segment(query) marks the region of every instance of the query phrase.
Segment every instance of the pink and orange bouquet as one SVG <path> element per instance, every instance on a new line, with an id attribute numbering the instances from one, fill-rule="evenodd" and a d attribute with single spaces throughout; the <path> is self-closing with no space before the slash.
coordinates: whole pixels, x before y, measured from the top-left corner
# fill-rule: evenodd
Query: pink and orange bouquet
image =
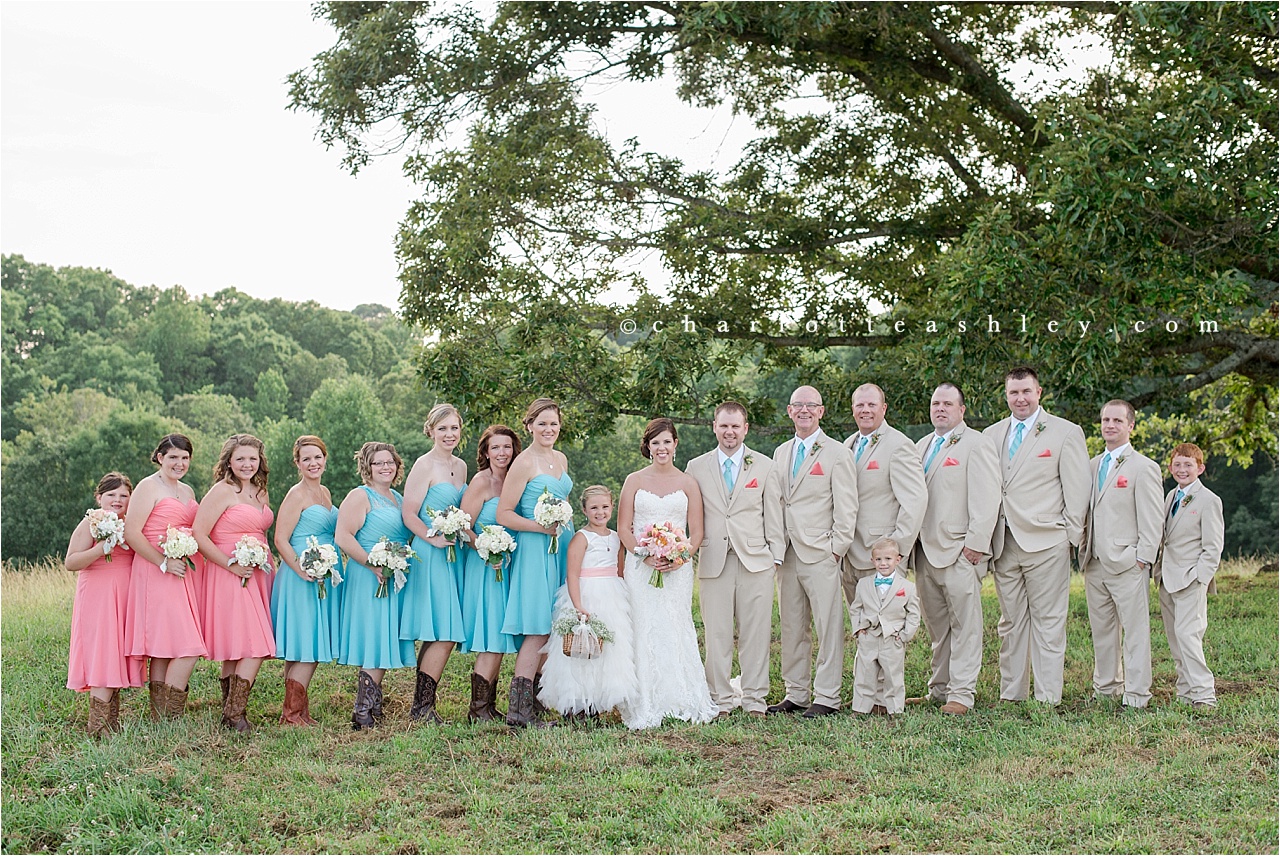
<path id="1" fill-rule="evenodd" d="M 663 523 L 656 523 L 649 526 L 639 540 L 635 553 L 641 557 L 650 557 L 666 560 L 677 566 L 682 565 L 692 559 L 695 551 L 694 545 L 689 541 L 684 530 L 667 521 Z M 649 580 L 650 585 L 660 588 L 664 586 L 662 573 L 655 568 Z"/>
<path id="2" fill-rule="evenodd" d="M 274 572 L 269 551 L 260 539 L 252 535 L 245 535 L 239 539 L 235 546 L 228 566 L 238 564 L 247 569 L 260 569 L 268 573 Z M 246 587 L 250 577 L 241 577 L 241 586 Z"/>
<path id="3" fill-rule="evenodd" d="M 89 528 L 90 534 L 94 541 L 101 544 L 103 552 L 107 561 L 112 561 L 112 552 L 118 545 L 128 549 L 124 539 L 124 522 L 115 512 L 99 508 L 87 510 L 86 517 L 89 522 Z"/>
<path id="4" fill-rule="evenodd" d="M 195 565 L 190 557 L 198 553 L 198 545 L 189 527 L 177 527 L 169 524 L 164 538 L 157 543 L 164 556 L 159 566 L 161 572 L 176 573 L 169 569 L 169 562 L 175 560 L 181 560 L 180 564 L 186 564 L 181 573 L 175 575 L 184 577 L 187 567 L 194 571 Z"/>

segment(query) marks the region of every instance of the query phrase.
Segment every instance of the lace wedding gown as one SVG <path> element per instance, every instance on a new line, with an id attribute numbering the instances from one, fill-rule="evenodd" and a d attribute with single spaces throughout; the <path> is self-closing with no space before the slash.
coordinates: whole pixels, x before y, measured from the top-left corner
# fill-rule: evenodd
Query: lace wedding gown
<path id="1" fill-rule="evenodd" d="M 626 726 L 631 729 L 655 728 L 667 717 L 701 723 L 710 722 L 717 715 L 717 707 L 710 697 L 691 612 L 693 581 L 692 562 L 664 575 L 664 586 L 658 589 L 649 583 L 653 568 L 628 552 L 624 571 L 625 581 L 631 600 L 637 687 L 635 696 L 619 708 Z M 641 488 L 635 495 L 633 532 L 638 540 L 652 523 L 669 522 L 687 530 L 688 496 L 681 490 L 660 497 Z"/>

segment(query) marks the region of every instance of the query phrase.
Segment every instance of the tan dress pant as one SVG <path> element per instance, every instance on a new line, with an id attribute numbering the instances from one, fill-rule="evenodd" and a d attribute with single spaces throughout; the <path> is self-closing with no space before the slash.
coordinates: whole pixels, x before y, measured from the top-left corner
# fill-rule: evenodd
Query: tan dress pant
<path id="1" fill-rule="evenodd" d="M 777 575 L 781 624 L 781 664 L 787 699 L 806 707 L 811 702 L 839 709 L 843 669 L 845 626 L 845 610 L 842 602 L 840 569 L 833 557 L 812 566 L 802 563 L 789 545 Z M 816 664 L 811 670 L 814 633 L 818 641 Z M 812 696 L 809 690 L 812 675 Z"/>
<path id="2" fill-rule="evenodd" d="M 983 622 L 980 568 L 969 563 L 961 554 L 953 565 L 947 568 L 938 568 L 930 565 L 922 549 L 917 549 L 915 565 L 917 589 L 925 624 L 931 639 L 931 677 L 929 683 L 929 696 L 941 702 L 958 702 L 972 709 L 982 661 L 983 645 Z"/>
<path id="3" fill-rule="evenodd" d="M 773 567 L 759 572 L 748 572 L 731 549 L 727 554 L 723 571 L 717 577 L 699 579 L 700 603 L 705 639 L 705 674 L 712 698 L 721 712 L 731 710 L 735 705 L 734 694 L 730 686 L 732 663 L 735 645 L 735 616 L 737 625 L 737 647 L 741 678 L 741 705 L 744 710 L 764 713 L 769 689 L 769 662 L 775 577 Z"/>
<path id="4" fill-rule="evenodd" d="M 883 704 L 888 714 L 900 714 L 905 706 L 905 645 L 892 637 L 881 637 L 879 627 L 873 627 L 856 637 L 857 648 L 855 659 L 853 699 L 851 709 L 860 713 L 869 713 L 875 704 Z"/>
<path id="5" fill-rule="evenodd" d="M 1150 701 L 1151 671 L 1149 585 L 1149 574 L 1135 566 L 1118 574 L 1105 571 L 1095 558 L 1086 564 L 1084 574 L 1087 604 L 1095 655 L 1093 682 L 1095 696 L 1122 699 L 1124 705 L 1142 708 Z"/>
<path id="6" fill-rule="evenodd" d="M 1065 659 L 1070 569 L 1070 548 L 1066 542 L 1043 551 L 1027 552 L 1020 547 L 1010 530 L 1006 536 L 1002 555 L 994 562 L 993 575 L 1001 608 L 998 632 L 1002 641 L 999 659 L 1001 675 L 1001 699 L 1020 701 L 1028 697 L 1032 675 L 1035 683 L 1035 699 L 1056 705 L 1061 702 Z"/>
<path id="7" fill-rule="evenodd" d="M 1179 592 L 1169 592 L 1162 583 L 1157 590 L 1167 639 L 1177 674 L 1176 692 L 1179 699 L 1189 703 L 1200 702 L 1216 704 L 1216 690 L 1214 677 L 1207 664 L 1203 648 L 1203 639 L 1207 626 L 1207 586 L 1197 580 Z"/>

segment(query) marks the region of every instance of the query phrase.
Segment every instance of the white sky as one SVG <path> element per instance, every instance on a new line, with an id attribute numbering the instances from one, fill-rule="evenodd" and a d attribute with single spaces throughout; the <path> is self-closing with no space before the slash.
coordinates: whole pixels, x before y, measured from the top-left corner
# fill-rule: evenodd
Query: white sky
<path id="1" fill-rule="evenodd" d="M 314 136 L 317 121 L 309 114 L 288 112 L 286 76 L 336 41 L 333 31 L 313 18 L 305 2 L 41 2 L 5 0 L 0 9 L 0 251 L 40 263 L 105 268 L 133 285 L 182 286 L 197 295 L 232 286 L 258 298 L 312 299 L 340 310 L 369 302 L 398 306 L 394 239 L 399 221 L 417 192 L 401 174 L 399 160 L 379 159 L 353 178 L 340 167 L 340 151 L 326 151 Z M 689 109 L 661 86 L 593 86 L 602 101 L 601 123 L 613 139 L 639 136 L 643 146 L 710 164 L 733 158 L 752 125 L 728 112 Z"/>

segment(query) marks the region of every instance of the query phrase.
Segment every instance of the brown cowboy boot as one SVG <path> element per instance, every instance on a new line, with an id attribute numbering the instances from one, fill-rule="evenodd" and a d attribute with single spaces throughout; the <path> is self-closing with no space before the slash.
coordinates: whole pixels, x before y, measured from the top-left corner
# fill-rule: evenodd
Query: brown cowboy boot
<path id="1" fill-rule="evenodd" d="M 306 695 L 306 689 L 300 682 L 290 679 L 285 680 L 285 692 L 280 720 L 280 724 L 302 726 L 306 726 L 307 722 L 303 719 L 302 712 L 304 707 Z"/>
<path id="2" fill-rule="evenodd" d="M 108 724 L 110 712 L 110 701 L 97 698 L 90 695 L 90 708 L 86 731 L 89 736 L 98 739 L 105 737 L 109 732 Z"/>
<path id="3" fill-rule="evenodd" d="M 493 697 L 496 696 L 496 686 L 474 671 L 471 675 L 471 697 L 467 718 L 471 722 L 496 720 L 495 712 L 491 707 Z"/>
<path id="4" fill-rule="evenodd" d="M 189 693 L 189 686 L 180 690 L 170 685 L 166 701 L 165 712 L 165 716 L 171 719 L 183 716 Z"/>
<path id="5" fill-rule="evenodd" d="M 227 701 L 223 709 L 222 721 L 224 725 L 242 734 L 246 734 L 252 730 L 252 725 L 247 719 L 245 713 L 250 692 L 253 683 L 234 674 L 229 677 L 229 687 Z"/>
<path id="6" fill-rule="evenodd" d="M 432 676 L 418 670 L 413 704 L 410 713 L 410 718 L 415 721 L 424 719 L 433 724 L 444 724 L 444 720 L 435 709 L 436 697 L 438 682 Z"/>
<path id="7" fill-rule="evenodd" d="M 159 721 L 163 716 L 167 708 L 168 693 L 170 688 L 166 683 L 152 679 L 149 683 L 149 718 L 153 721 Z"/>
<path id="8" fill-rule="evenodd" d="M 304 686 L 304 690 L 302 698 L 302 707 L 301 716 L 304 723 L 308 726 L 318 726 L 319 722 L 311 717 L 309 710 L 309 689 Z"/>
<path id="9" fill-rule="evenodd" d="M 377 685 L 366 671 L 360 670 L 357 677 L 357 687 L 352 718 L 352 729 L 357 730 L 372 728 L 377 724 L 373 711 L 375 700 L 375 694 L 379 694 Z"/>
<path id="10" fill-rule="evenodd" d="M 117 732 L 122 730 L 119 720 L 120 702 L 120 688 L 114 689 L 109 704 L 109 710 L 107 724 L 108 731 Z"/>

